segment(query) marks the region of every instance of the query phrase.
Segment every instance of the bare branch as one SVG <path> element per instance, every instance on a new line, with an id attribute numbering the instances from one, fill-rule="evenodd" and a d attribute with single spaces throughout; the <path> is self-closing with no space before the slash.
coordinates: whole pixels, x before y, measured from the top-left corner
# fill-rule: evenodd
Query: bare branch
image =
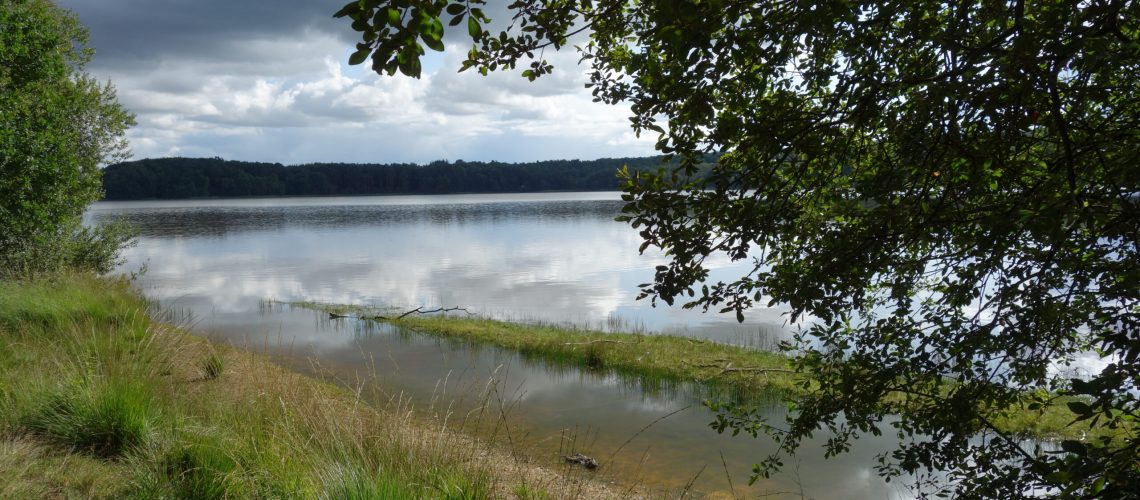
<path id="1" fill-rule="evenodd" d="M 562 345 L 587 345 L 599 343 L 605 343 L 628 344 L 632 344 L 637 342 L 624 341 L 605 339 L 595 339 L 597 340 L 586 341 L 588 342 L 565 343 Z"/>

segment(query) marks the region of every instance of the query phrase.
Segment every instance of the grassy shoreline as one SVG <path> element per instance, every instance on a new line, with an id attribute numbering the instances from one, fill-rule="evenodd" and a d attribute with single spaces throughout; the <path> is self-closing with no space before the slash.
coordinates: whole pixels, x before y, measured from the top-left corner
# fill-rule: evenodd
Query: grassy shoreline
<path id="1" fill-rule="evenodd" d="M 122 280 L 73 275 L 26 283 L 0 282 L 0 498 L 78 497 L 93 498 L 140 497 L 216 498 L 241 497 L 374 498 L 447 498 L 616 497 L 618 493 L 580 477 L 570 477 L 535 465 L 471 437 L 414 415 L 405 400 L 379 408 L 367 404 L 352 390 L 289 371 L 257 354 L 216 345 L 149 317 L 145 301 Z"/>
<path id="2" fill-rule="evenodd" d="M 479 344 L 493 345 L 556 364 L 575 366 L 588 370 L 605 370 L 642 381 L 644 386 L 683 382 L 700 384 L 718 391 L 728 390 L 728 397 L 770 400 L 805 393 L 811 381 L 790 370 L 790 358 L 783 354 L 671 335 L 600 332 L 540 324 L 517 323 L 462 315 L 401 315 L 372 307 L 309 302 L 291 302 L 291 306 L 325 312 L 334 317 L 351 317 L 385 322 L 417 332 Z M 1071 425 L 1073 417 L 1064 404 L 1073 399 L 1060 399 L 1042 412 L 1028 409 L 1012 409 L 994 422 L 998 427 L 1019 436 L 1042 440 L 1085 439 L 1111 431 L 1102 427 L 1091 431 L 1086 422 Z"/>

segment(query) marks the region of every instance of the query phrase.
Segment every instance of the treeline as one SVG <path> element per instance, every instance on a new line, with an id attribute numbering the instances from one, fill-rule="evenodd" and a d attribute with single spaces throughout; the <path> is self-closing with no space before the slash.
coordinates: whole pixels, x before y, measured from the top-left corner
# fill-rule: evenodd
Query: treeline
<path id="1" fill-rule="evenodd" d="M 658 167 L 662 160 L 660 156 L 636 158 L 610 158 L 586 161 L 578 160 L 562 160 L 522 163 L 439 161 L 427 165 L 319 163 L 289 166 L 273 163 L 231 161 L 218 158 L 175 158 L 147 159 L 116 164 L 106 168 L 102 177 L 107 200 L 166 199 L 216 197 L 351 195 L 517 192 L 577 190 L 585 191 L 614 190 L 620 186 L 615 172 L 626 164 L 632 170 L 650 170 Z"/>

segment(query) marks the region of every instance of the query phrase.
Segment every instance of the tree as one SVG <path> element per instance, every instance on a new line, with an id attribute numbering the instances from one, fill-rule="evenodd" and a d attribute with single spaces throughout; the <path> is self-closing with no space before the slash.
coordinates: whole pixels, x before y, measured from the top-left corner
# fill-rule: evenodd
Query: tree
<path id="1" fill-rule="evenodd" d="M 1140 490 L 1140 445 L 1135 420 L 1140 410 L 1140 254 L 1140 3 L 1129 1 L 951 1 L 518 0 L 510 3 L 507 27 L 492 35 L 480 1 L 359 0 L 340 10 L 363 36 L 349 62 L 371 60 L 374 71 L 418 76 L 423 46 L 441 51 L 444 26 L 463 25 L 474 44 L 460 70 L 492 71 L 527 64 L 521 75 L 532 80 L 552 71 L 541 51 L 576 43 L 596 101 L 630 104 L 634 130 L 658 135 L 657 149 L 681 161 L 654 174 L 626 174 L 624 219 L 640 230 L 645 243 L 671 256 L 641 293 L 652 300 L 742 315 L 757 304 L 787 306 L 792 319 L 807 320 L 788 348 L 807 381 L 786 422 L 776 425 L 741 407 L 721 407 L 718 428 L 771 433 L 787 453 L 820 428 L 834 433 L 827 451 L 840 453 L 861 433 L 896 432 L 901 443 L 878 466 L 885 477 L 941 470 L 943 489 L 968 496 L 1126 496 Z M 1041 411 L 1059 405 L 1108 436 L 1063 441 L 1055 451 L 1007 434 L 997 422 L 1010 412 Z M 731 281 L 707 283 L 706 258 L 719 254 L 755 262 L 751 273 Z M 1077 376 L 1070 369 L 1079 356 L 1097 355 L 1105 366 Z M 712 169 L 695 176 L 698 156 L 724 152 Z M 780 467 L 779 451 L 756 467 L 759 475 Z"/>
<path id="2" fill-rule="evenodd" d="M 0 4 L 0 227 L 0 269 L 9 272 L 46 270 L 63 264 L 85 264 L 104 272 L 109 269 L 117 249 L 126 236 L 119 228 L 84 229 L 79 222 L 87 205 L 101 197 L 100 165 L 126 156 L 125 129 L 134 123 L 132 116 L 117 103 L 113 86 L 96 81 L 81 70 L 93 53 L 87 45 L 87 33 L 75 16 L 45 0 L 3 0 Z M 109 254 L 109 262 L 89 262 L 91 256 Z"/>

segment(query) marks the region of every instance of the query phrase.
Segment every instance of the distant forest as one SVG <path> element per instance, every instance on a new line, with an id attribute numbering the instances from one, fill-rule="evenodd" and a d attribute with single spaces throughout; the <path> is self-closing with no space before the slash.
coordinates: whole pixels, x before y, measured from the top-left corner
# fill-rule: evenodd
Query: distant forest
<path id="1" fill-rule="evenodd" d="M 522 163 L 439 161 L 427 165 L 318 163 L 290 166 L 273 163 L 231 161 L 218 158 L 174 158 L 148 159 L 114 164 L 104 170 L 103 181 L 106 200 L 170 199 L 220 197 L 418 194 L 616 190 L 619 186 L 615 171 L 626 165 L 632 170 L 653 170 L 661 164 L 661 156 L 636 158 L 610 158 L 586 161 L 578 160 L 563 160 Z"/>

